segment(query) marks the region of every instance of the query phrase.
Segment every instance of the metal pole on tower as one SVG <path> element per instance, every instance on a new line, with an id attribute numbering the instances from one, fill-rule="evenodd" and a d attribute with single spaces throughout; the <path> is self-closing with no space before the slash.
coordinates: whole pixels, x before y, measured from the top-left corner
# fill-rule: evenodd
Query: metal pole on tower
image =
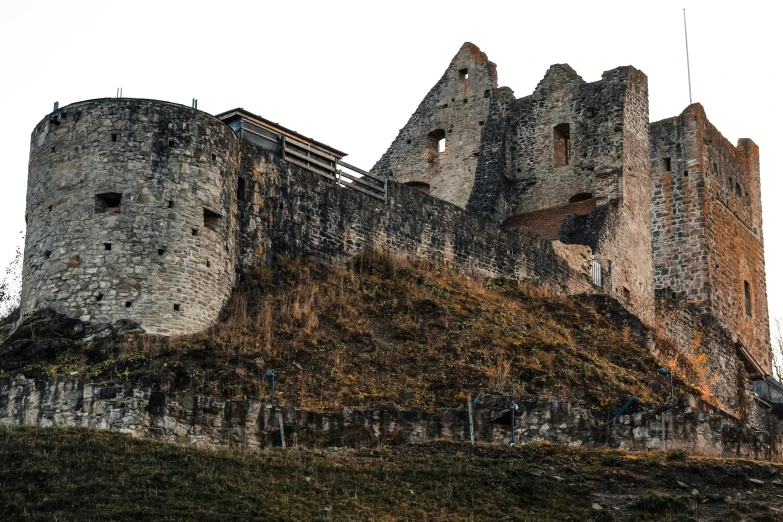
<path id="1" fill-rule="evenodd" d="M 688 74 L 689 96 L 689 103 L 692 104 L 691 76 L 690 75 L 689 52 L 688 46 L 687 25 L 685 10 L 683 7 L 683 16 L 685 36 L 686 54 L 686 58 Z"/>

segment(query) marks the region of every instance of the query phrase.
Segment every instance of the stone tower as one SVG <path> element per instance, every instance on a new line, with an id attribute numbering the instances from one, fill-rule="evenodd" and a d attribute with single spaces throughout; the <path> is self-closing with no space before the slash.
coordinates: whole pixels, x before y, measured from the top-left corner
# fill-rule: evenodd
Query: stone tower
<path id="1" fill-rule="evenodd" d="M 136 321 L 150 333 L 177 334 L 201 330 L 214 323 L 234 284 L 235 222 L 238 141 L 230 128 L 214 117 L 188 107 L 159 101 L 128 99 L 100 99 L 68 105 L 46 116 L 32 132 L 26 206 L 27 235 L 25 244 L 21 309 L 23 316 L 45 305 L 66 315 L 97 323 L 111 323 L 121 319 Z"/>
<path id="2" fill-rule="evenodd" d="M 709 122 L 702 106 L 697 103 L 688 107 L 678 116 L 651 124 L 652 185 L 653 189 L 652 226 L 656 289 L 673 291 L 720 321 L 744 347 L 756 366 L 771 374 L 772 362 L 767 303 L 761 204 L 759 149 L 750 139 L 740 139 L 735 147 Z"/>

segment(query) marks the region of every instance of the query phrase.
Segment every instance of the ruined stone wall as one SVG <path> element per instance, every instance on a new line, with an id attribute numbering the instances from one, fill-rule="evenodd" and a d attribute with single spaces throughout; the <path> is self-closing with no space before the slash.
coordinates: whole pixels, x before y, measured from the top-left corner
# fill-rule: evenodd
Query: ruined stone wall
<path id="1" fill-rule="evenodd" d="M 647 79 L 643 73 L 631 67 L 623 67 L 605 72 L 600 81 L 587 84 L 566 64 L 551 67 L 532 95 L 516 100 L 508 90 L 498 89 L 492 93 L 489 119 L 484 131 L 475 184 L 467 209 L 479 215 L 510 226 L 528 226 L 547 237 L 557 238 L 566 243 L 589 245 L 604 269 L 604 290 L 622 301 L 648 323 L 653 319 L 653 288 L 649 212 L 652 197 L 649 182 L 649 125 Z M 564 159 L 558 143 L 562 127 L 568 139 L 567 154 Z"/>
<path id="2" fill-rule="evenodd" d="M 702 106 L 694 103 L 678 117 L 651 125 L 652 140 L 653 188 L 656 194 L 652 211 L 656 288 L 667 288 L 682 294 L 706 312 L 714 314 L 751 353 L 757 361 L 767 372 L 771 371 L 771 350 L 767 304 L 760 193 L 759 149 L 751 140 L 741 139 L 736 147 L 732 146 L 708 120 Z M 746 281 L 750 296 L 750 310 L 746 310 Z"/>
<path id="3" fill-rule="evenodd" d="M 473 44 L 465 43 L 450 64 L 443 76 L 429 92 L 386 152 L 373 168 L 371 173 L 403 183 L 427 184 L 430 194 L 465 209 L 473 185 L 481 138 L 481 129 L 487 118 L 489 103 L 489 90 L 497 87 L 496 66 Z M 439 152 L 437 131 L 444 131 L 445 150 Z"/>
<path id="4" fill-rule="evenodd" d="M 44 305 L 72 317 L 96 323 L 130 319 L 151 333 L 176 334 L 199 331 L 214 322 L 234 283 L 235 220 L 231 218 L 235 204 L 238 141 L 230 129 L 210 115 L 187 107 L 159 101 L 127 99 L 100 99 L 73 104 L 52 113 L 37 125 L 31 137 L 26 216 L 27 225 L 21 303 L 23 316 Z"/>
<path id="5" fill-rule="evenodd" d="M 348 188 L 342 188 L 325 180 L 321 177 L 284 162 L 274 155 L 242 143 L 242 172 L 247 176 L 245 201 L 240 203 L 241 263 L 245 267 L 272 262 L 277 254 L 312 256 L 326 261 L 342 261 L 372 248 L 441 260 L 460 269 L 488 275 L 533 280 L 568 293 L 594 292 L 589 276 L 589 263 L 584 262 L 584 247 L 560 245 L 561 251 L 576 250 L 577 254 L 560 256 L 552 243 L 524 230 L 501 231 L 495 224 L 470 215 L 454 205 L 403 184 L 389 182 L 388 204 Z"/>
<path id="6" fill-rule="evenodd" d="M 79 427 L 111 431 L 204 447 L 231 447 L 252 450 L 280 444 L 281 424 L 287 445 L 299 444 L 311 447 L 348 446 L 369 446 L 425 442 L 435 440 L 470 441 L 469 415 L 465 408 L 447 410 L 434 413 L 378 408 L 357 411 L 313 412 L 291 407 L 274 407 L 260 400 L 227 400 L 221 397 L 161 392 L 120 383 L 104 385 L 74 380 L 35 381 L 21 377 L 0 380 L 0 425 Z M 573 446 L 604 447 L 636 451 L 661 449 L 663 419 L 666 424 L 666 447 L 704 456 L 740 457 L 779 461 L 783 455 L 783 440 L 780 436 L 758 433 L 692 396 L 685 396 L 669 409 L 646 405 L 620 417 L 613 425 L 605 426 L 578 400 L 524 397 L 516 399 L 515 438 L 518 443 L 544 441 Z M 512 433 L 507 399 L 498 398 L 493 400 L 482 399 L 473 412 L 475 437 L 478 442 L 508 444 Z"/>

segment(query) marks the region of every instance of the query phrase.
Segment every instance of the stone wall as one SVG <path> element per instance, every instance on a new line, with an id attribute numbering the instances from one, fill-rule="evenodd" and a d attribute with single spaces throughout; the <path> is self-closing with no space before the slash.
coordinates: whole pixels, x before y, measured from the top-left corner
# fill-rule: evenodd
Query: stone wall
<path id="1" fill-rule="evenodd" d="M 100 385 L 71 380 L 36 381 L 21 377 L 0 380 L 0 424 L 9 425 L 80 427 L 112 431 L 205 447 L 236 447 L 250 450 L 271 445 L 279 445 L 281 440 L 278 413 L 282 416 L 284 436 L 288 445 L 325 446 L 366 446 L 425 442 L 437 439 L 470 441 L 470 432 L 466 407 L 430 413 L 381 408 L 358 411 L 345 410 L 333 413 L 311 412 L 289 407 L 273 407 L 259 400 L 232 401 L 217 397 L 175 393 L 167 394 L 121 384 Z M 515 420 L 515 438 L 518 443 L 545 441 L 576 446 L 594 446 L 639 451 L 656 450 L 662 447 L 662 417 L 666 424 L 666 447 L 702 455 L 780 460 L 783 455 L 783 438 L 757 432 L 688 395 L 667 409 L 652 407 L 634 408 L 635 413 L 621 416 L 612 425 L 604 427 L 578 400 L 520 398 Z M 474 411 L 475 439 L 480 442 L 509 444 L 511 432 L 509 401 L 501 398 L 482 399 Z"/>
<path id="2" fill-rule="evenodd" d="M 136 321 L 150 333 L 177 334 L 201 330 L 213 323 L 233 287 L 236 221 L 231 219 L 235 205 L 238 141 L 230 129 L 207 114 L 182 106 L 158 101 L 123 99 L 102 99 L 73 104 L 57 110 L 42 120 L 32 132 L 26 210 L 27 233 L 25 246 L 21 306 L 23 316 L 45 305 L 69 316 L 96 323 L 112 323 L 122 319 Z"/>
<path id="3" fill-rule="evenodd" d="M 246 267 L 273 262 L 276 255 L 306 255 L 329 261 L 343 261 L 370 248 L 437 259 L 466 271 L 474 271 L 484 275 L 533 280 L 568 293 L 589 293 L 595 291 L 589 276 L 589 263 L 584 262 L 584 246 L 558 245 L 558 252 L 551 242 L 524 230 L 501 231 L 496 224 L 471 215 L 454 205 L 409 186 L 389 181 L 387 203 L 326 181 L 322 177 L 282 161 L 273 154 L 242 143 L 242 171 L 247 176 L 245 201 L 239 203 L 241 258 L 241 265 Z"/>
<path id="4" fill-rule="evenodd" d="M 771 372 L 771 357 L 761 212 L 759 150 L 751 140 L 742 139 L 735 148 L 708 120 L 701 104 L 693 104 L 679 116 L 651 124 L 652 181 L 654 193 L 652 219 L 656 289 L 668 289 L 680 293 L 703 311 L 712 314 L 731 331 L 734 339 L 743 343 L 766 372 Z M 750 300 L 746 306 L 746 282 Z"/>

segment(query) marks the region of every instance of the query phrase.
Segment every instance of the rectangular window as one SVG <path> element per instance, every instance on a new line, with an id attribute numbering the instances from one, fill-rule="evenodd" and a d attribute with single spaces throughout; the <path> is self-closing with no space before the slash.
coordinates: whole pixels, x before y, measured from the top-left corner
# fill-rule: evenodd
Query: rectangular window
<path id="1" fill-rule="evenodd" d="M 245 180 L 242 176 L 238 178 L 237 191 L 237 200 L 242 202 L 245 201 Z"/>
<path id="2" fill-rule="evenodd" d="M 752 316 L 751 299 L 751 292 L 750 285 L 748 281 L 744 281 L 745 308 L 746 316 Z"/>
<path id="3" fill-rule="evenodd" d="M 567 123 L 562 123 L 554 127 L 553 132 L 554 136 L 553 167 L 562 167 L 570 164 L 570 155 L 571 151 L 570 138 L 570 125 Z"/>
<path id="4" fill-rule="evenodd" d="M 458 71 L 460 81 L 461 80 L 468 80 L 469 76 L 469 73 L 467 68 L 463 68 Z"/>
<path id="5" fill-rule="evenodd" d="M 671 170 L 671 158 L 669 157 L 665 157 L 667 158 L 663 158 L 663 167 L 665 172 L 670 172 Z"/>
<path id="6" fill-rule="evenodd" d="M 120 211 L 122 193 L 103 193 L 95 195 L 95 202 L 94 209 L 95 213 L 116 212 Z"/>
<path id="7" fill-rule="evenodd" d="M 222 216 L 219 214 L 204 207 L 204 227 L 216 232 L 220 232 L 222 225 Z"/>

